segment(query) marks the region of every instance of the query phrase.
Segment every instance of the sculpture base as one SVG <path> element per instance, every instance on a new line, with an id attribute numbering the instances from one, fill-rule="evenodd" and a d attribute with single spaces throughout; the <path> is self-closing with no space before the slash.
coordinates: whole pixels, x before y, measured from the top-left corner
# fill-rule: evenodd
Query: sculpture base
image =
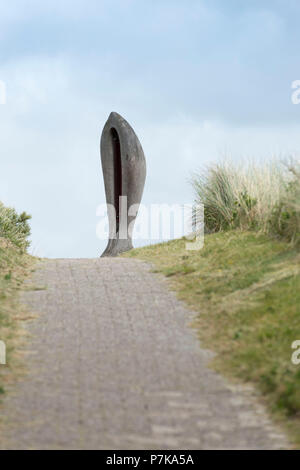
<path id="1" fill-rule="evenodd" d="M 106 248 L 102 254 L 101 257 L 115 257 L 122 253 L 126 252 L 132 249 L 133 249 L 132 241 L 130 240 L 110 239 Z"/>

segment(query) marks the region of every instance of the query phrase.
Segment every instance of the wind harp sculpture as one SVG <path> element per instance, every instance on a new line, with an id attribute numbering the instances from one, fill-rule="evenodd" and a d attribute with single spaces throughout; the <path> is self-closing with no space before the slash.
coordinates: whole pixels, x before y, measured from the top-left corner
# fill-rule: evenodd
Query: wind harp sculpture
<path id="1" fill-rule="evenodd" d="M 116 112 L 112 112 L 109 117 L 103 129 L 101 140 L 101 158 L 108 212 L 109 226 L 109 240 L 106 248 L 101 257 L 112 257 L 129 250 L 133 248 L 132 241 L 132 236 L 133 228 L 143 193 L 146 175 L 146 163 L 144 153 L 138 138 L 129 123 Z"/>

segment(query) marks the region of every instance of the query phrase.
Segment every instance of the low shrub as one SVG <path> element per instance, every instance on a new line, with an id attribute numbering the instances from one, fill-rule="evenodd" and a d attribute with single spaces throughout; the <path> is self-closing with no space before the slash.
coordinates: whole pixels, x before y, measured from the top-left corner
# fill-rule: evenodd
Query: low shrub
<path id="1" fill-rule="evenodd" d="M 20 248 L 26 250 L 30 244 L 28 238 L 30 235 L 30 227 L 28 222 L 32 217 L 24 212 L 19 214 L 12 208 L 6 208 L 0 201 L 0 237 L 8 240 L 15 245 Z"/>

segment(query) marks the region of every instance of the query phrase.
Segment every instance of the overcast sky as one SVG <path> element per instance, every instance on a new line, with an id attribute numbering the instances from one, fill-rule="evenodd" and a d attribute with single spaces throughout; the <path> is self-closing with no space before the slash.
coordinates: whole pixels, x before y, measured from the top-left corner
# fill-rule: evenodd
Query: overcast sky
<path id="1" fill-rule="evenodd" d="M 96 237 L 96 207 L 105 201 L 99 151 L 100 133 L 110 112 L 117 111 L 126 118 L 138 134 L 146 155 L 148 172 L 144 197 L 144 203 L 179 203 L 192 202 L 193 196 L 188 180 L 192 171 L 227 154 L 236 159 L 251 156 L 260 159 L 298 153 L 300 145 L 300 106 L 293 105 L 291 99 L 291 83 L 300 78 L 299 41 L 300 0 L 210 0 L 45 0 L 0 0 L 0 80 L 6 83 L 6 104 L 0 104 L 0 148 L 1 152 L 0 201 L 32 214 L 32 250 L 34 254 L 50 257 L 97 257 L 106 245 Z"/>

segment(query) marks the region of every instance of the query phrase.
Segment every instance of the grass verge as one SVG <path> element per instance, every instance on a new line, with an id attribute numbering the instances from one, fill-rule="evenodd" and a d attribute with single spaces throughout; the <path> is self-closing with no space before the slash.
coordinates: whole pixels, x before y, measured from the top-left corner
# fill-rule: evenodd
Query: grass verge
<path id="1" fill-rule="evenodd" d="M 212 365 L 223 374 L 248 382 L 254 383 L 260 390 L 270 411 L 286 425 L 295 444 L 300 447 L 300 365 L 293 365 L 291 361 L 293 341 L 300 340 L 300 252 L 283 242 L 275 241 L 262 234 L 233 230 L 226 232 L 221 232 L 205 236 L 205 247 L 199 251 L 186 251 L 183 239 L 137 249 L 125 254 L 128 257 L 135 257 L 153 263 L 156 271 L 162 273 L 169 278 L 172 288 L 176 290 L 178 297 L 199 313 L 197 323 L 200 338 L 204 346 L 218 353 Z"/>
<path id="2" fill-rule="evenodd" d="M 23 337 L 22 323 L 23 313 L 23 308 L 18 302 L 18 293 L 26 276 L 32 271 L 34 265 L 35 259 L 27 254 L 22 247 L 18 246 L 7 239 L 0 237 L 0 340 L 6 344 L 6 365 L 0 365 L 0 399 L 5 392 L 6 388 L 15 378 L 20 366 L 20 355 L 18 349 L 22 343 Z"/>

